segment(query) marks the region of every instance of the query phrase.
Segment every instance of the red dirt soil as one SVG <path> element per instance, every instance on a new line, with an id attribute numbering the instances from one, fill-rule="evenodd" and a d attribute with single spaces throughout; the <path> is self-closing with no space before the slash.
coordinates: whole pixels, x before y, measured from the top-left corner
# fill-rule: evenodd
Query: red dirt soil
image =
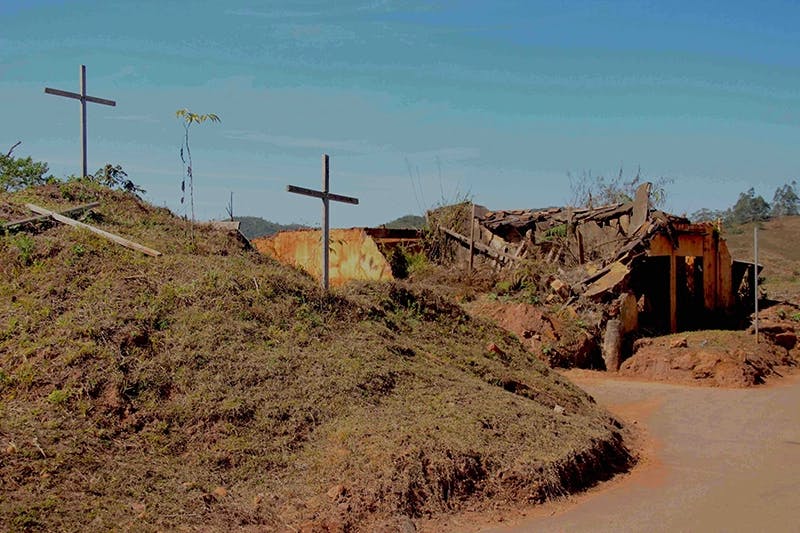
<path id="1" fill-rule="evenodd" d="M 797 344 L 796 329 L 800 324 L 797 320 L 797 310 L 787 304 L 768 308 L 760 317 L 760 335 L 757 343 L 753 328 L 747 331 L 695 331 L 654 338 L 641 339 L 634 344 L 634 355 L 622 363 L 619 375 L 642 378 L 655 381 L 725 387 L 747 387 L 760 384 L 773 377 L 778 377 L 794 372 L 800 361 L 800 348 Z"/>

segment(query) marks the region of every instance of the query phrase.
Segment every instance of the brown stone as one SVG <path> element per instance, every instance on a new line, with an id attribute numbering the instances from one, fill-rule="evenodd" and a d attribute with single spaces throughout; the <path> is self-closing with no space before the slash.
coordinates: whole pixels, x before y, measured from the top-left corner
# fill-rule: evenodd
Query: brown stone
<path id="1" fill-rule="evenodd" d="M 683 348 L 688 347 L 688 339 L 685 337 L 681 337 L 670 342 L 670 343 L 669 347 L 673 349 L 679 348 Z"/>
<path id="2" fill-rule="evenodd" d="M 638 329 L 638 311 L 636 298 L 631 292 L 626 292 L 620 296 L 618 300 L 619 304 L 619 317 L 621 328 L 621 333 L 625 335 Z"/>
<path id="3" fill-rule="evenodd" d="M 652 345 L 653 343 L 653 339 L 648 337 L 644 337 L 634 341 L 632 350 L 634 354 L 641 348 Z"/>
<path id="4" fill-rule="evenodd" d="M 568 298 L 570 293 L 570 289 L 568 285 L 560 279 L 556 278 L 550 282 L 550 288 L 557 294 L 564 299 Z"/>
<path id="5" fill-rule="evenodd" d="M 787 331 L 775 335 L 774 339 L 774 343 L 788 350 L 792 350 L 796 346 L 797 342 L 797 338 L 796 333 Z"/>
<path id="6" fill-rule="evenodd" d="M 341 484 L 337 484 L 330 487 L 326 494 L 330 498 L 336 500 L 340 498 L 346 494 L 346 488 Z"/>
<path id="7" fill-rule="evenodd" d="M 505 355 L 505 352 L 494 343 L 490 343 L 486 346 L 487 351 L 494 353 L 498 355 Z"/>
<path id="8" fill-rule="evenodd" d="M 618 371 L 620 366 L 622 336 L 620 331 L 621 327 L 620 322 L 617 318 L 607 321 L 602 353 L 607 371 Z"/>

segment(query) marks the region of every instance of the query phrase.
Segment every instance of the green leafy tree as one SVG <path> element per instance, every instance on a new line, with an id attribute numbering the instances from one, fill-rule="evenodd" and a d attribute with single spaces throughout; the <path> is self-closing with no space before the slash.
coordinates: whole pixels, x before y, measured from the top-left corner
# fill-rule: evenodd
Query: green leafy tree
<path id="1" fill-rule="evenodd" d="M 249 239 L 265 236 L 273 235 L 281 231 L 291 231 L 308 227 L 298 224 L 290 224 L 284 225 L 266 220 L 260 217 L 246 216 L 235 216 L 233 220 L 240 221 L 240 232 Z"/>
<path id="2" fill-rule="evenodd" d="M 770 206 L 761 195 L 756 196 L 752 186 L 748 191 L 741 193 L 735 205 L 731 208 L 729 218 L 727 222 L 735 224 L 743 224 L 749 222 L 755 222 L 768 220 L 770 216 Z"/>
<path id="3" fill-rule="evenodd" d="M 800 198 L 797 193 L 797 184 L 794 180 L 777 188 L 774 195 L 772 205 L 772 216 L 779 216 L 798 215 L 800 204 Z"/>
<path id="4" fill-rule="evenodd" d="M 714 210 L 703 208 L 691 214 L 690 219 L 695 222 L 715 222 L 721 219 L 723 220 L 729 218 L 729 210 Z"/>
<path id="5" fill-rule="evenodd" d="M 136 194 L 141 193 L 145 193 L 146 191 L 129 179 L 127 174 L 120 165 L 115 165 L 107 164 L 99 169 L 91 178 L 92 181 L 113 189 L 118 189 Z"/>
<path id="6" fill-rule="evenodd" d="M 181 188 L 182 194 L 180 203 L 184 203 L 184 196 L 186 184 L 186 178 L 188 178 L 189 184 L 191 217 L 192 225 L 194 225 L 195 219 L 193 188 L 193 171 L 192 158 L 189 143 L 189 133 L 190 129 L 193 124 L 201 124 L 207 121 L 214 122 L 222 122 L 218 115 L 212 113 L 206 114 L 200 114 L 194 113 L 184 108 L 176 111 L 176 117 L 182 120 L 185 132 L 183 143 L 180 150 L 180 154 L 185 170 L 185 177 L 181 184 Z"/>
<path id="7" fill-rule="evenodd" d="M 51 175 L 45 176 L 49 170 L 48 165 L 43 162 L 34 162 L 30 156 L 25 158 L 18 158 L 13 156 L 13 150 L 22 143 L 18 142 L 5 154 L 0 154 L 0 190 L 7 191 L 13 191 L 32 186 L 44 184 L 51 180 L 56 179 Z"/>

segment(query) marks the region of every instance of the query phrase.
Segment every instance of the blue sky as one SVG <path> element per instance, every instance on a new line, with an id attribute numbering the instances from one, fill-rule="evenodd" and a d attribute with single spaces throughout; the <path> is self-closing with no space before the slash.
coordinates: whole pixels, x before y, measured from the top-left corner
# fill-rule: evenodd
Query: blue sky
<path id="1" fill-rule="evenodd" d="M 639 166 L 644 176 L 673 178 L 667 208 L 678 213 L 729 206 L 751 185 L 769 201 L 776 187 L 800 175 L 800 5 L 793 2 L 604 2 L 320 0 L 199 2 L 139 1 L 3 0 L 0 4 L 0 150 L 22 140 L 16 153 L 47 161 L 57 177 L 79 172 L 79 105 L 74 101 L 43 94 L 44 86 L 77 92 L 79 64 L 86 64 L 88 93 L 119 102 L 116 108 L 93 105 L 89 108 L 89 169 L 118 163 L 148 191 L 147 200 L 179 212 L 182 126 L 173 113 L 184 106 L 198 113 L 216 112 L 223 121 L 192 129 L 197 211 L 201 218 L 223 218 L 230 190 L 234 193 L 235 212 L 279 221 L 319 224 L 319 201 L 285 193 L 286 184 L 319 187 L 321 153 L 330 153 L 332 190 L 361 198 L 361 206 L 336 205 L 331 220 L 337 226 L 374 225 L 467 195 L 495 210 L 565 204 L 571 197 L 568 175 L 634 173 Z"/>

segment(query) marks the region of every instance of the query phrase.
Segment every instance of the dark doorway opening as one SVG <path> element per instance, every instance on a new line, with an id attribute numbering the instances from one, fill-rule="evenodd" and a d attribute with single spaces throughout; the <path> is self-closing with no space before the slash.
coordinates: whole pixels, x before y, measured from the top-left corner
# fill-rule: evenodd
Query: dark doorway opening
<path id="1" fill-rule="evenodd" d="M 631 288 L 638 300 L 639 320 L 639 328 L 647 335 L 657 335 L 670 332 L 670 256 L 665 256 L 643 257 L 632 269 Z"/>
<path id="2" fill-rule="evenodd" d="M 703 329 L 706 325 L 707 314 L 705 309 L 703 279 L 703 258 L 692 256 L 677 256 L 676 260 L 677 302 L 677 331 L 685 331 Z"/>

